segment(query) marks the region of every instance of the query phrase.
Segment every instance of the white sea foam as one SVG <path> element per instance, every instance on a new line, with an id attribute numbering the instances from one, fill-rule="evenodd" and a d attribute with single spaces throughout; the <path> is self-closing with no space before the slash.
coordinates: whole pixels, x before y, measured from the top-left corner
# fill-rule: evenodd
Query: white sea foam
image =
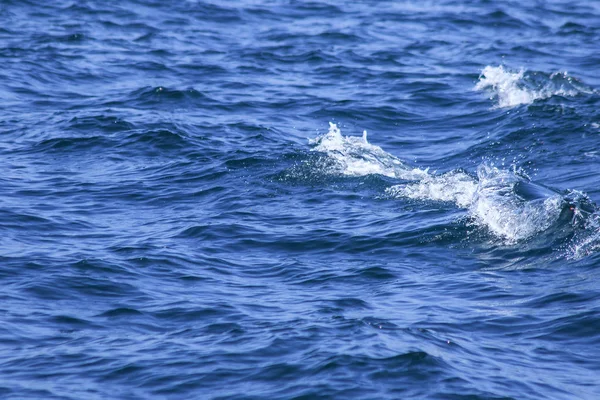
<path id="1" fill-rule="evenodd" d="M 365 132 L 362 137 L 344 137 L 337 126 L 331 123 L 328 133 L 310 141 L 316 146 L 311 150 L 325 153 L 331 163 L 326 163 L 327 173 L 340 174 L 351 176 L 362 176 L 370 174 L 377 174 L 409 181 L 386 188 L 386 194 L 391 197 L 433 201 L 451 202 L 462 208 L 466 209 L 476 224 L 486 228 L 497 237 L 510 243 L 527 239 L 549 228 L 558 222 L 567 204 L 572 204 L 565 197 L 553 190 L 533 183 L 513 170 L 501 169 L 485 163 L 478 167 L 476 178 L 462 171 L 453 171 L 439 175 L 431 174 L 426 170 L 408 167 L 400 160 L 377 146 L 368 143 Z M 582 243 L 582 247 L 588 249 L 591 245 Z"/>
<path id="2" fill-rule="evenodd" d="M 330 123 L 330 127 L 328 133 L 310 141 L 316 146 L 311 150 L 326 153 L 334 163 L 334 170 L 332 172 L 350 176 L 363 176 L 373 174 L 379 174 L 389 177 L 410 180 L 418 180 L 427 175 L 426 171 L 407 167 L 400 159 L 386 152 L 378 146 L 370 144 L 367 140 L 367 133 L 365 130 L 362 137 L 344 137 L 336 124 Z"/>
<path id="3" fill-rule="evenodd" d="M 396 185 L 391 187 L 386 190 L 387 194 L 394 197 L 403 197 L 420 200 L 424 200 L 452 202 L 463 208 L 468 208 L 472 202 L 475 193 L 477 188 L 477 181 L 472 177 L 464 172 L 454 171 L 441 175 L 428 175 L 418 182 L 404 185 Z"/>
<path id="4" fill-rule="evenodd" d="M 571 191 L 569 196 L 574 198 L 581 211 L 576 210 L 575 216 L 579 219 L 580 226 L 584 226 L 585 229 L 577 231 L 575 236 L 569 246 L 567 254 L 568 257 L 577 259 L 587 256 L 600 250 L 600 211 L 596 210 L 595 207 L 587 195 L 578 191 Z"/>
<path id="5" fill-rule="evenodd" d="M 557 193 L 533 200 L 525 200 L 518 195 L 515 190 L 516 184 L 525 180 L 509 170 L 503 170 L 484 164 L 478 168 L 478 187 L 472 203 L 469 208 L 471 215 L 480 223 L 486 227 L 497 236 L 511 242 L 526 239 L 547 229 L 559 219 L 564 203 L 564 198 Z"/>
<path id="6" fill-rule="evenodd" d="M 509 242 L 523 240 L 547 229 L 559 219 L 564 203 L 563 197 L 558 194 L 550 193 L 547 197 L 531 200 L 522 199 L 515 191 L 515 185 L 525 180 L 512 171 L 500 169 L 483 164 L 478 169 L 478 180 L 463 172 L 455 171 L 438 176 L 430 175 L 415 183 L 395 185 L 386 190 L 388 195 L 421 200 L 453 202 L 459 207 L 466 209 L 477 224 L 485 227 L 496 236 Z"/>
<path id="7" fill-rule="evenodd" d="M 523 69 L 516 72 L 510 71 L 501 66 L 486 66 L 482 71 L 478 82 L 475 86 L 475 90 L 491 90 L 493 94 L 491 99 L 497 99 L 498 103 L 498 107 L 513 107 L 522 104 L 530 104 L 539 99 L 545 99 L 555 95 L 566 96 L 574 96 L 580 93 L 590 93 L 592 90 L 571 77 L 565 72 L 557 72 L 549 75 L 541 72 L 534 72 L 528 73 Z"/>
<path id="8" fill-rule="evenodd" d="M 486 66 L 480 76 L 479 81 L 475 87 L 476 90 L 491 89 L 498 99 L 498 107 L 512 107 L 521 104 L 528 104 L 537 99 L 536 94 L 521 88 L 518 85 L 523 76 L 524 70 L 515 73 L 506 71 L 503 66 L 494 67 L 490 66 Z"/>

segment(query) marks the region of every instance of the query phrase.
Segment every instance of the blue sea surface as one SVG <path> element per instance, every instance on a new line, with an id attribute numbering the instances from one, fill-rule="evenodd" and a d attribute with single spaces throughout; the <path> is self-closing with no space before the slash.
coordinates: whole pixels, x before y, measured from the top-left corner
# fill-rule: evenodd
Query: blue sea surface
<path id="1" fill-rule="evenodd" d="M 51 1 L 3 0 L 0 11 L 0 399 L 600 399 L 600 137 L 600 1 L 540 1 L 436 0 L 417 1 L 197 0 Z"/>

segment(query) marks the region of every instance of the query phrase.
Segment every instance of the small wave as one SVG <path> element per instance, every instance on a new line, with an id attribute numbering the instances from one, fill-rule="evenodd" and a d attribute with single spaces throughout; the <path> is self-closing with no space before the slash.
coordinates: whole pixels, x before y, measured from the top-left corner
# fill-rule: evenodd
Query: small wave
<path id="1" fill-rule="evenodd" d="M 565 72 L 556 72 L 551 74 L 547 74 L 542 72 L 529 72 L 523 69 L 516 72 L 507 70 L 501 65 L 496 67 L 492 66 L 487 66 L 482 70 L 479 80 L 475 86 L 475 90 L 489 90 L 493 93 L 490 99 L 497 100 L 499 108 L 514 107 L 523 104 L 530 104 L 537 100 L 549 98 L 553 96 L 575 96 L 581 93 L 593 93 L 592 89 L 587 87 L 576 79 L 570 76 Z"/>
<path id="2" fill-rule="evenodd" d="M 215 100 L 191 87 L 186 89 L 175 89 L 161 86 L 153 87 L 145 86 L 124 94 L 122 96 L 116 97 L 105 103 L 106 106 L 113 107 L 117 107 L 123 105 L 124 103 L 144 108 L 149 107 L 154 108 L 164 106 L 171 110 L 173 106 L 183 109 L 203 107 L 210 105 L 215 105 Z M 150 66 L 151 70 L 158 67 Z"/>

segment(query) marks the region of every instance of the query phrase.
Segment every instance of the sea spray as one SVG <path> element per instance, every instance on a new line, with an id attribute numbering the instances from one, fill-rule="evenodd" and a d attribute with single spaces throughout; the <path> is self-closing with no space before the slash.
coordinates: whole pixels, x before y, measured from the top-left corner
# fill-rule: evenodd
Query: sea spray
<path id="1" fill-rule="evenodd" d="M 330 122 L 329 131 L 325 134 L 309 141 L 314 145 L 312 151 L 325 153 L 334 163 L 328 172 L 338 174 L 352 176 L 363 176 L 373 174 L 379 174 L 388 177 L 409 180 L 418 180 L 428 175 L 427 171 L 406 166 L 401 160 L 391 154 L 386 152 L 380 147 L 369 143 L 367 139 L 367 132 L 364 131 L 362 137 L 343 136 L 336 124 Z"/>
<path id="2" fill-rule="evenodd" d="M 491 92 L 490 100 L 496 100 L 499 108 L 509 108 L 524 104 L 530 104 L 537 100 L 549 98 L 553 96 L 575 96 L 581 93 L 590 93 L 594 91 L 565 72 L 557 72 L 550 74 L 534 71 L 527 71 L 522 68 L 517 71 L 511 71 L 501 66 L 486 66 L 481 73 L 479 79 L 474 88 L 476 90 Z"/>
<path id="3" fill-rule="evenodd" d="M 591 203 L 582 209 L 579 205 L 584 195 L 579 196 L 564 194 L 541 185 L 530 182 L 529 178 L 515 170 L 498 168 L 486 162 L 478 166 L 476 178 L 460 169 L 438 175 L 429 173 L 428 169 L 411 168 L 398 158 L 386 152 L 380 147 L 369 143 L 365 131 L 362 137 L 344 137 L 336 124 L 331 123 L 328 133 L 310 141 L 314 146 L 311 151 L 324 153 L 330 162 L 320 164 L 324 169 L 322 173 L 351 176 L 361 176 L 377 174 L 406 181 L 387 188 L 385 192 L 387 196 L 394 198 L 408 198 L 417 200 L 449 202 L 465 209 L 476 224 L 483 227 L 495 236 L 509 243 L 525 240 L 558 224 L 564 215 L 568 215 L 564 222 L 569 222 L 574 227 L 582 225 L 582 221 L 596 210 Z"/>

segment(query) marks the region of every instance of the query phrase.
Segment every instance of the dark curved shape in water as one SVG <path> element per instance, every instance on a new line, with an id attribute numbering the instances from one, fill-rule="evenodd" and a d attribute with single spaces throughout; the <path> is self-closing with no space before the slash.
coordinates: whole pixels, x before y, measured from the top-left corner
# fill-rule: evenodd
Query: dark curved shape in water
<path id="1" fill-rule="evenodd" d="M 522 201 L 535 201 L 544 200 L 550 197 L 558 195 L 562 196 L 564 201 L 563 207 L 559 219 L 561 221 L 568 221 L 575 227 L 585 228 L 585 223 L 590 215 L 597 211 L 596 205 L 590 201 L 587 197 L 576 193 L 565 193 L 538 183 L 532 182 L 524 178 L 520 178 L 514 185 L 514 192 Z"/>

